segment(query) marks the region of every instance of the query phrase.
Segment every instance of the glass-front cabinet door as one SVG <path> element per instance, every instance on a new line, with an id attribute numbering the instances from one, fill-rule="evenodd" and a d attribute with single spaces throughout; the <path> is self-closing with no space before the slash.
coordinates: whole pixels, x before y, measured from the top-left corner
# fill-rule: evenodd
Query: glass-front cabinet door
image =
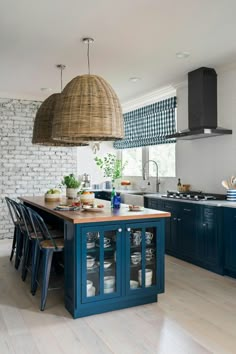
<path id="1" fill-rule="evenodd" d="M 150 289 L 149 291 L 158 290 L 159 294 L 163 290 L 164 278 L 164 270 L 161 265 L 161 260 L 159 256 L 160 247 L 164 248 L 164 240 L 160 239 L 159 234 L 163 225 L 157 222 L 155 223 L 148 223 L 132 224 L 126 225 L 126 239 L 127 261 L 127 271 L 126 288 L 128 293 L 139 292 Z"/>
<path id="2" fill-rule="evenodd" d="M 111 297 L 119 296 L 121 293 L 121 240 L 122 228 L 117 225 L 109 225 L 111 226 L 88 227 L 83 228 L 82 233 L 82 302 L 88 302 L 96 300 L 102 300 Z"/>

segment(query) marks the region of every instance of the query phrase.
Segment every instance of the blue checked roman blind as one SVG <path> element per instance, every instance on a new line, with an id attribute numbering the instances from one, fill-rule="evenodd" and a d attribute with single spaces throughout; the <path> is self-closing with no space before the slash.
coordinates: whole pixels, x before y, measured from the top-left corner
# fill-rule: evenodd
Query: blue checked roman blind
<path id="1" fill-rule="evenodd" d="M 119 149 L 132 148 L 152 145 L 165 144 L 175 142 L 175 140 L 166 138 L 166 135 L 172 134 L 176 132 L 175 115 L 176 101 L 176 97 L 171 97 L 171 98 L 146 106 L 130 112 L 124 114 L 124 127 L 125 135 L 124 139 L 120 140 L 114 142 L 114 148 Z"/>

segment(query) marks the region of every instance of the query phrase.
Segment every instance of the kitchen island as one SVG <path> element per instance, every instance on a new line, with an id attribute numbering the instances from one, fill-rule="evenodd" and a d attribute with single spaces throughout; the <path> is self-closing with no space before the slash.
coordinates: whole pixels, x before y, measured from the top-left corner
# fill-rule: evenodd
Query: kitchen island
<path id="1" fill-rule="evenodd" d="M 122 204 L 120 209 L 111 209 L 109 202 L 97 200 L 95 201 L 105 206 L 99 210 L 55 211 L 58 202 L 44 202 L 44 197 L 20 197 L 23 202 L 37 211 L 47 220 L 64 228 L 65 251 L 64 264 L 65 286 L 65 306 L 74 318 L 100 313 L 133 306 L 156 302 L 159 294 L 164 292 L 164 254 L 165 232 L 165 218 L 170 217 L 170 213 L 145 208 L 139 211 L 129 211 L 128 205 Z"/>

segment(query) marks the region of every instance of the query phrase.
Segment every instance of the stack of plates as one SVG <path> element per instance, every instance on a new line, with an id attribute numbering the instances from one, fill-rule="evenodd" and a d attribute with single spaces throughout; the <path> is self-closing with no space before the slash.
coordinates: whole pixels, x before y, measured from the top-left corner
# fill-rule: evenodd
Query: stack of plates
<path id="1" fill-rule="evenodd" d="M 228 201 L 232 201 L 236 202 L 236 189 L 230 189 L 228 190 L 227 191 L 227 199 Z"/>
<path id="2" fill-rule="evenodd" d="M 104 279 L 104 294 L 107 294 L 115 292 L 115 276 L 105 276 Z"/>

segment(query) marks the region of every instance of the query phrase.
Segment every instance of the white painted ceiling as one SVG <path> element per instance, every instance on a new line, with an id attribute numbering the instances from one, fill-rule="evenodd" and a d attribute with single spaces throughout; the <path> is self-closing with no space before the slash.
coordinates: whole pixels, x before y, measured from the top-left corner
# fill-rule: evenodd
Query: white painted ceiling
<path id="1" fill-rule="evenodd" d="M 187 72 L 201 66 L 218 67 L 234 62 L 236 58 L 236 42 L 235 38 L 236 28 L 236 0 L 90 0 L 0 0 L 0 95 L 7 94 L 19 97 L 45 98 L 53 92 L 42 93 L 40 87 L 51 87 L 55 93 L 60 91 L 60 75 L 54 64 L 64 63 L 67 67 L 63 75 L 65 84 L 78 75 L 87 73 L 86 46 L 80 41 L 83 36 L 91 36 L 96 39 L 91 49 L 91 73 L 100 75 L 108 81 L 116 91 L 122 103 L 146 93 L 185 79 Z M 177 59 L 175 54 L 180 51 L 186 51 L 192 53 L 188 59 Z M 136 83 L 130 82 L 129 78 L 136 76 L 143 78 Z"/>

